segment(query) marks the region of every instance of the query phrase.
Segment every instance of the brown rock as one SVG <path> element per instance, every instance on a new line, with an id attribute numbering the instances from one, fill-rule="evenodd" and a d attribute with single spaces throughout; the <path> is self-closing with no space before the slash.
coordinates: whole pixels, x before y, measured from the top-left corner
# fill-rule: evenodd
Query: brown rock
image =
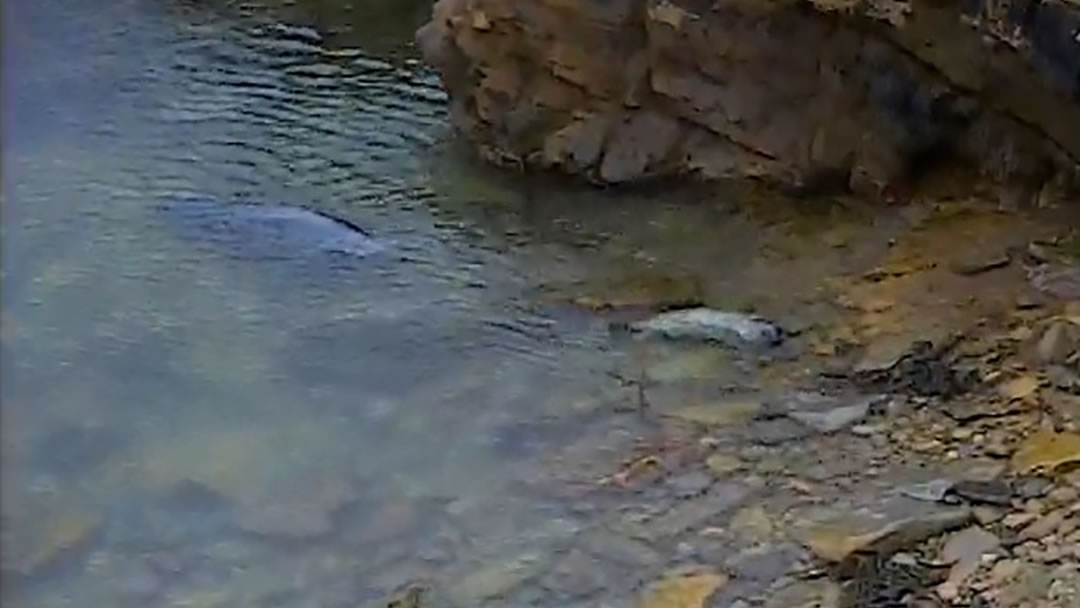
<path id="1" fill-rule="evenodd" d="M 1013 456 L 1011 463 L 1013 470 L 1021 474 L 1026 474 L 1038 471 L 1051 472 L 1060 466 L 1080 461 L 1080 434 L 1072 433 L 1058 433 L 1051 431 L 1042 431 L 1027 438 Z"/>
<path id="2" fill-rule="evenodd" d="M 638 608 L 703 608 L 707 605 L 706 600 L 721 587 L 727 583 L 728 577 L 720 573 L 705 572 L 688 574 L 676 573 L 669 574 L 648 586 L 638 604 Z"/>
<path id="3" fill-rule="evenodd" d="M 699 173 L 707 177 L 760 176 L 801 188 L 846 187 L 892 197 L 893 187 L 920 167 L 929 151 L 952 150 L 935 161 L 973 162 L 988 178 L 1010 184 L 1006 191 L 1028 199 L 1041 195 L 1049 172 L 1058 168 L 1067 187 L 1080 157 L 1080 122 L 1070 34 L 1080 20 L 1080 6 L 1058 0 L 1029 4 L 1006 0 L 1005 14 L 1029 15 L 997 31 L 981 13 L 999 4 L 980 0 L 963 5 L 872 0 L 816 0 L 812 2 L 727 0 L 709 3 L 680 0 L 522 0 L 439 0 L 431 21 L 416 34 L 423 57 L 438 68 L 450 96 L 454 122 L 492 161 L 554 168 L 605 182 L 619 183 L 652 176 Z M 521 76 L 515 79 L 486 82 L 487 75 L 508 69 Z M 987 35 L 1018 39 L 1016 45 L 985 45 Z M 864 19 L 876 21 L 879 28 L 860 27 Z"/>

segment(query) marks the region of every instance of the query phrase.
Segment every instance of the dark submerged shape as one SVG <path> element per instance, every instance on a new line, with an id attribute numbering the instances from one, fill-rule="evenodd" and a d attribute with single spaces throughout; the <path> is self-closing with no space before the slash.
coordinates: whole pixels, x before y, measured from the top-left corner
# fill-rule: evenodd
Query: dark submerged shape
<path id="1" fill-rule="evenodd" d="M 238 203 L 226 203 L 207 198 L 174 199 L 158 207 L 183 234 L 185 238 L 213 245 L 232 257 L 262 260 L 282 260 L 304 258 L 321 254 L 336 254 L 354 258 L 364 258 L 384 250 L 386 245 L 373 237 L 360 227 L 346 220 L 301 207 L 274 204 Z"/>

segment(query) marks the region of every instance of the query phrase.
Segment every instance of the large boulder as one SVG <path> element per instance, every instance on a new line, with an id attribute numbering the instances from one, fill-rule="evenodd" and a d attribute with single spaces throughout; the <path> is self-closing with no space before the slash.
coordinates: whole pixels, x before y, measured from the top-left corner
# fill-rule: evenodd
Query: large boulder
<path id="1" fill-rule="evenodd" d="M 885 195 L 932 167 L 963 166 L 1007 187 L 999 191 L 1032 197 L 1076 184 L 1080 158 L 1080 0 L 912 0 L 438 0 L 432 20 L 416 36 L 424 57 L 439 69 L 451 99 L 453 122 L 489 161 L 519 167 L 556 169 L 603 183 L 629 182 L 651 177 L 689 174 L 712 178 L 755 176 L 798 188 L 844 188 Z"/>

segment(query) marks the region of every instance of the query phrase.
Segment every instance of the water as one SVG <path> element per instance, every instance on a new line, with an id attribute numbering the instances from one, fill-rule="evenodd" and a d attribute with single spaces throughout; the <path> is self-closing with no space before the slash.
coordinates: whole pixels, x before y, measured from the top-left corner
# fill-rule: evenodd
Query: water
<path id="1" fill-rule="evenodd" d="M 4 5 L 3 287 L 2 304 L 4 599 L 13 606 L 378 606 L 412 583 L 465 605 L 491 594 L 493 605 L 563 606 L 629 597 L 664 565 L 681 560 L 674 544 L 660 546 L 662 560 L 612 531 L 628 503 L 653 514 L 699 484 L 700 471 L 664 490 L 614 496 L 594 492 L 641 446 L 640 437 L 671 447 L 659 421 L 645 413 L 637 381 L 690 379 L 692 390 L 723 392 L 763 385 L 754 360 L 719 351 L 622 344 L 608 331 L 609 316 L 566 304 L 619 283 L 683 276 L 705 277 L 700 295 L 719 308 L 754 309 L 783 323 L 825 318 L 831 309 L 809 305 L 827 273 L 855 272 L 907 224 L 902 214 L 829 203 L 758 204 L 750 215 L 734 213 L 729 202 L 752 191 L 613 193 L 509 176 L 479 166 L 452 140 L 438 78 L 415 59 L 408 40 L 430 8 L 424 1 L 303 1 L 15 0 Z M 192 197 L 218 201 L 298 206 L 345 220 L 389 246 L 376 255 L 341 263 L 316 256 L 239 255 L 199 242 L 160 205 Z M 819 234 L 838 225 L 868 233 L 859 249 L 822 244 Z M 270 249 L 309 241 L 268 240 Z M 603 565 L 581 557 L 607 552 Z"/>
<path id="2" fill-rule="evenodd" d="M 617 358 L 602 319 L 550 307 L 534 296 L 538 284 L 580 276 L 577 253 L 608 237 L 538 209 L 526 191 L 471 165 L 449 140 L 444 95 L 434 74 L 411 57 L 407 42 L 427 3 L 254 3 L 52 0 L 5 3 L 4 59 L 3 314 L 4 595 L 12 606 L 352 606 L 384 597 L 402 583 L 426 576 L 451 576 L 509 552 L 542 549 L 575 533 L 585 522 L 569 502 L 528 493 L 543 453 L 580 437 L 590 423 L 616 429 L 602 404 L 619 400 L 619 388 L 607 372 Z M 341 218 L 394 245 L 382 255 L 342 267 L 310 260 L 301 265 L 201 248 L 157 210 L 162 203 L 185 197 L 295 205 Z"/>

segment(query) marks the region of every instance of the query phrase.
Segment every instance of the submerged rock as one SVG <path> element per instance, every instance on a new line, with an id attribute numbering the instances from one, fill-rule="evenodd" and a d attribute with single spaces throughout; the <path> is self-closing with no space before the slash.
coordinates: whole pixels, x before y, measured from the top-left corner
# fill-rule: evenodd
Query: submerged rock
<path id="1" fill-rule="evenodd" d="M 527 553 L 507 559 L 499 560 L 483 566 L 457 581 L 448 591 L 449 596 L 460 606 L 476 606 L 488 600 L 504 598 L 516 588 L 528 581 L 544 573 L 550 567 L 550 556 L 537 553 Z"/>
<path id="2" fill-rule="evenodd" d="M 35 442 L 32 461 L 33 467 L 65 479 L 75 478 L 90 471 L 107 460 L 118 450 L 126 446 L 129 439 L 125 434 L 115 428 L 80 425 L 65 425 L 51 431 Z"/>
<path id="3" fill-rule="evenodd" d="M 298 485 L 290 491 L 240 503 L 234 508 L 234 517 L 239 528 L 255 534 L 286 539 L 310 539 L 325 535 L 333 530 L 333 516 L 342 508 L 356 500 L 359 496 L 355 488 L 342 480 L 327 480 Z"/>
<path id="4" fill-rule="evenodd" d="M 769 346 L 778 344 L 783 341 L 784 333 L 781 328 L 762 318 L 752 315 L 719 311 L 706 308 L 693 308 L 662 313 L 646 320 L 629 324 L 628 327 L 631 332 L 649 336 L 658 336 L 679 340 L 690 340 L 715 342 L 732 345 L 756 345 Z"/>
<path id="5" fill-rule="evenodd" d="M 55 498 L 18 505 L 13 509 L 5 508 L 2 542 L 3 556 L 2 570 L 7 573 L 25 576 L 30 576 L 73 559 L 88 549 L 105 522 L 98 513 L 82 509 L 78 506 L 64 504 Z"/>
<path id="6" fill-rule="evenodd" d="M 759 399 L 751 398 L 734 398 L 726 400 L 684 406 L 665 414 L 665 416 L 692 423 L 710 427 L 726 426 L 739 424 L 751 420 L 762 411 L 763 405 Z"/>
<path id="7" fill-rule="evenodd" d="M 746 485 L 730 482 L 722 482 L 713 486 L 711 490 L 702 496 L 682 502 L 670 510 L 647 522 L 636 534 L 643 539 L 651 542 L 674 537 L 688 530 L 702 525 L 712 518 L 729 511 L 741 504 L 751 496 L 752 492 Z"/>

